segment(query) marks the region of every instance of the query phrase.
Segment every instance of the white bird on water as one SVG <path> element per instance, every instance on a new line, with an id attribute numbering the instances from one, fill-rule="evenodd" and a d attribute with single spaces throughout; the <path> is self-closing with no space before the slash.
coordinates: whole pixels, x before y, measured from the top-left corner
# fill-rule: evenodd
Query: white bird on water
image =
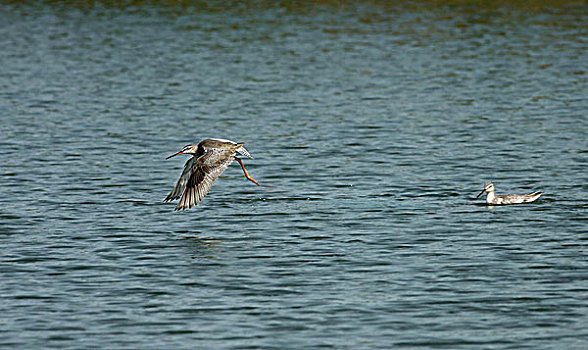
<path id="1" fill-rule="evenodd" d="M 495 189 L 493 183 L 487 183 L 482 191 L 476 198 L 480 197 L 483 193 L 487 193 L 486 204 L 499 205 L 517 204 L 533 202 L 541 196 L 544 192 L 538 191 L 523 195 L 517 194 L 513 194 L 498 196 L 495 193 Z"/>
<path id="2" fill-rule="evenodd" d="M 191 155 L 185 165 L 182 173 L 174 188 L 164 200 L 166 202 L 181 198 L 174 210 L 184 210 L 190 208 L 198 203 L 208 192 L 217 178 L 223 173 L 233 160 L 237 160 L 241 166 L 246 178 L 257 185 L 259 185 L 247 172 L 241 160 L 234 156 L 238 153 L 249 158 L 253 158 L 245 148 L 243 147 L 244 143 L 237 143 L 229 140 L 212 138 L 201 141 L 198 145 L 190 144 L 184 146 L 182 150 L 166 158 L 167 159 L 174 157 L 181 154 L 187 154 Z"/>

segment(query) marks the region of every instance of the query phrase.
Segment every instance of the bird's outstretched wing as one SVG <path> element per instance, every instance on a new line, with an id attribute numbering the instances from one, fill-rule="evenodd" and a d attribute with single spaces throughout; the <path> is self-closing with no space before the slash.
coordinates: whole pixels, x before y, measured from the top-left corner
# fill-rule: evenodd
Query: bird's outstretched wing
<path id="1" fill-rule="evenodd" d="M 174 210 L 184 210 L 190 208 L 198 203 L 207 194 L 217 178 L 223 173 L 233 160 L 234 151 L 218 149 L 210 149 L 201 156 L 197 158 L 190 159 L 186 164 L 183 172 L 175 187 L 165 201 L 176 199 L 181 196 L 180 201 Z M 227 152 L 231 154 L 223 154 Z"/>
<path id="2" fill-rule="evenodd" d="M 192 156 L 185 164 L 183 171 L 181 175 L 173 189 L 163 201 L 166 202 L 178 199 L 183 193 L 188 181 L 192 174 L 192 169 L 198 159 Z"/>

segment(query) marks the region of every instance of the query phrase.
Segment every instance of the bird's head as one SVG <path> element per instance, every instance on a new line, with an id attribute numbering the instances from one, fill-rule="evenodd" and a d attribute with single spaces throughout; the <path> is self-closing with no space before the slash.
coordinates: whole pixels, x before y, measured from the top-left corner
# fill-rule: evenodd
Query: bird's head
<path id="1" fill-rule="evenodd" d="M 492 192 L 494 191 L 494 187 L 493 183 L 489 182 L 490 183 L 487 183 L 482 191 L 483 192 L 480 192 L 476 198 L 477 198 L 483 194 L 483 193 L 488 192 Z"/>
<path id="2" fill-rule="evenodd" d="M 171 155 L 166 158 L 167 159 L 174 157 L 178 155 L 185 154 L 195 155 L 197 152 L 197 150 L 198 146 L 193 144 L 186 144 L 182 149 L 182 150 L 176 153 Z"/>

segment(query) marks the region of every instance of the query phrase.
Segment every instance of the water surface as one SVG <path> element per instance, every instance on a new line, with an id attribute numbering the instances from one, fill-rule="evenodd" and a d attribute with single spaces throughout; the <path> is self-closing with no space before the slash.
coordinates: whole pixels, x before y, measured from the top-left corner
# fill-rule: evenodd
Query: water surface
<path id="1" fill-rule="evenodd" d="M 207 7 L 81 5 L 70 7 L 47 3 L 33 6 L 17 3 L 0 5 L 0 151 L 2 155 L 0 195 L 1 346 L 8 348 L 262 348 L 575 349 L 588 348 L 587 174 L 588 136 L 587 64 L 588 8 L 582 3 L 549 8 L 414 4 L 385 6 L 375 1 L 338 5 Z M 255 158 L 244 163 L 262 187 L 246 181 L 236 163 L 230 167 L 195 210 L 174 213 L 174 203 L 162 203 L 182 170 L 184 159 L 165 157 L 208 136 L 243 141 Z M 525 206 L 487 207 L 474 198 L 488 181 L 493 181 L 499 193 L 546 192 L 539 201 Z"/>

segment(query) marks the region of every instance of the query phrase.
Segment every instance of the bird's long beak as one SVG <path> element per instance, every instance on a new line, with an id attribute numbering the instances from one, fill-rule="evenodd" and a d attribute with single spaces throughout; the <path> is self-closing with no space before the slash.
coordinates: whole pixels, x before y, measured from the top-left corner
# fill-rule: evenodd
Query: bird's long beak
<path id="1" fill-rule="evenodd" d="M 182 150 L 174 154 L 167 157 L 165 158 L 168 159 L 169 159 L 176 156 L 184 153 L 184 151 Z"/>
<path id="2" fill-rule="evenodd" d="M 486 189 L 483 190 L 483 191 L 478 194 L 476 198 L 480 197 L 482 194 L 486 192 Z"/>

